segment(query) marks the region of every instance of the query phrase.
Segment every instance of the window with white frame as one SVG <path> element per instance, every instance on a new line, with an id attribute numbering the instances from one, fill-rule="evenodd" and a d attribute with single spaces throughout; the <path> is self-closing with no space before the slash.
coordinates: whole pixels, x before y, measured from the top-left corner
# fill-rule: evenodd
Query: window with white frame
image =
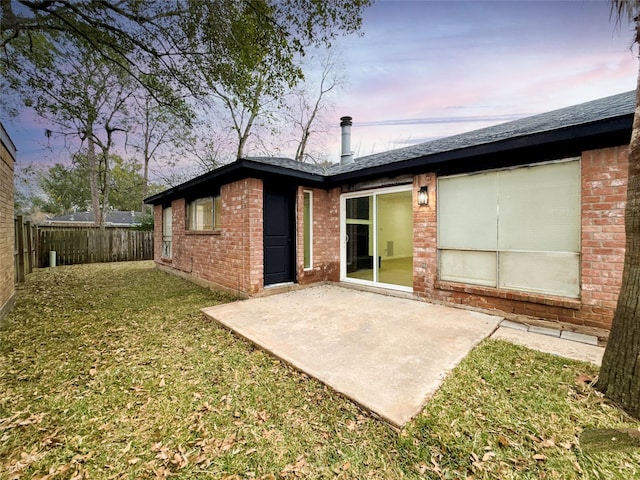
<path id="1" fill-rule="evenodd" d="M 313 193 L 310 191 L 303 191 L 303 231 L 304 267 L 306 269 L 311 269 L 313 266 L 312 254 L 313 236 Z"/>
<path id="2" fill-rule="evenodd" d="M 162 249 L 161 256 L 164 258 L 172 258 L 172 207 L 163 208 L 162 238 Z"/>
<path id="3" fill-rule="evenodd" d="M 221 204 L 220 195 L 208 197 L 200 198 L 188 203 L 187 208 L 187 229 L 194 231 L 205 231 L 212 230 L 220 226 L 220 220 Z"/>
<path id="4" fill-rule="evenodd" d="M 439 279 L 447 281 L 570 297 L 579 297 L 580 259 L 580 164 L 578 159 L 518 168 L 439 178 L 438 183 L 437 222 L 438 228 Z"/>

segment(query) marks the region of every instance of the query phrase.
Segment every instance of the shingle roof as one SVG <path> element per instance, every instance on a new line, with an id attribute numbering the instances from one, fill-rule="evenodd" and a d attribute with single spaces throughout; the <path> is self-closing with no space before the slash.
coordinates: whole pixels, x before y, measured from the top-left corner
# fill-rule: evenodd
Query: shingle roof
<path id="1" fill-rule="evenodd" d="M 389 151 L 358 158 L 353 163 L 345 165 L 335 164 L 330 170 L 330 174 L 336 174 L 349 172 L 454 150 L 458 150 L 479 145 L 493 143 L 509 139 L 562 129 L 573 126 L 586 124 L 633 113 L 635 108 L 635 92 L 631 91 L 576 105 L 469 132 Z"/>
<path id="2" fill-rule="evenodd" d="M 120 225 L 132 225 L 140 222 L 140 220 L 143 214 L 141 212 L 127 211 L 119 211 L 113 210 L 106 213 L 105 224 Z M 74 213 L 48 218 L 45 222 L 66 223 L 94 223 L 94 212 L 74 212 Z"/>
<path id="3" fill-rule="evenodd" d="M 306 163 L 294 160 L 294 159 L 283 157 L 245 157 L 246 160 L 267 164 L 283 168 L 319 175 L 327 175 L 331 166 Z"/>
<path id="4" fill-rule="evenodd" d="M 495 154 L 501 151 L 513 151 L 517 148 L 525 148 L 531 151 L 531 147 L 538 145 L 556 145 L 560 142 L 574 142 L 573 147 L 601 148 L 604 143 L 610 146 L 615 142 L 628 142 L 635 106 L 635 91 L 619 94 L 493 126 L 419 144 L 357 158 L 350 164 L 317 165 L 299 162 L 289 158 L 275 157 L 248 157 L 224 166 L 146 199 L 148 203 L 156 204 L 194 191 L 213 181 L 221 181 L 237 178 L 250 174 L 268 175 L 281 175 L 319 184 L 325 184 L 383 174 L 387 175 L 411 168 L 424 168 L 428 163 L 441 164 L 463 158 L 476 159 L 479 154 Z M 589 137 L 598 139 L 598 145 L 588 143 Z"/>

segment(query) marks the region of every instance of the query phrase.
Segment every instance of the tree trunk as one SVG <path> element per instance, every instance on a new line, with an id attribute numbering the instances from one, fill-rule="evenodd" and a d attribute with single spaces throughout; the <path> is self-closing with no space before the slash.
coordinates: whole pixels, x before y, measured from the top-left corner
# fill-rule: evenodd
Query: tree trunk
<path id="1" fill-rule="evenodd" d="M 627 196 L 625 216 L 626 245 L 623 275 L 621 288 L 609 338 L 605 352 L 596 388 L 604 393 L 606 397 L 618 404 L 631 415 L 640 419 L 640 70 L 639 72 L 636 93 L 636 103 L 631 140 L 629 150 L 629 162 Z"/>
<path id="2" fill-rule="evenodd" d="M 107 213 L 109 210 L 109 199 L 111 183 L 111 175 L 109 161 L 109 151 L 107 148 L 106 152 L 103 152 L 101 156 L 103 160 L 103 175 L 101 183 L 102 183 L 102 198 L 101 213 L 100 224 L 101 228 L 105 228 L 106 218 Z"/>
<path id="3" fill-rule="evenodd" d="M 98 168 L 97 159 L 95 151 L 95 144 L 92 131 L 87 133 L 88 150 L 87 152 L 89 176 L 89 181 L 91 197 L 91 202 L 94 215 L 94 224 L 97 226 L 101 225 L 101 210 L 100 193 L 98 187 Z"/>
<path id="4" fill-rule="evenodd" d="M 144 159 L 143 172 L 143 190 L 140 211 L 144 213 L 146 208 L 144 200 L 148 195 L 148 176 L 150 157 L 151 129 L 152 131 L 150 113 L 151 108 L 150 103 L 149 96 L 145 95 L 145 107 L 144 112 L 145 116 L 144 131 L 144 140 L 143 155 Z"/>

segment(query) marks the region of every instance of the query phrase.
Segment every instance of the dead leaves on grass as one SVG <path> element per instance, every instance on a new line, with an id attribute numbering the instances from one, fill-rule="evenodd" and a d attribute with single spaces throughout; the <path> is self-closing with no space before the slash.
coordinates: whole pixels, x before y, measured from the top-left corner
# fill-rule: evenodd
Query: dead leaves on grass
<path id="1" fill-rule="evenodd" d="M 24 426 L 40 424 L 46 415 L 46 413 L 31 414 L 27 411 L 20 411 L 9 417 L 4 418 L 0 420 L 0 431 L 7 430 L 18 427 L 24 427 Z M 21 418 L 24 414 L 30 414 L 25 418 Z"/>
<path id="2" fill-rule="evenodd" d="M 280 477 L 285 478 L 300 478 L 305 477 L 309 474 L 310 470 L 309 465 L 305 456 L 300 454 L 296 459 L 295 463 L 291 464 L 287 464 L 284 468 L 280 473 Z"/>
<path id="3" fill-rule="evenodd" d="M 56 477 L 72 480 L 82 480 L 90 478 L 83 464 L 92 457 L 93 451 L 85 455 L 77 454 L 72 457 L 70 461 L 62 465 L 52 465 L 46 473 L 41 473 L 33 475 L 31 480 L 50 480 Z M 30 451 L 22 451 L 17 458 L 9 459 L 9 461 L 4 467 L 4 471 L 8 474 L 7 480 L 16 480 L 22 478 L 25 472 L 29 467 L 43 459 L 48 453 L 44 450 L 40 450 L 38 446 L 34 446 Z"/>

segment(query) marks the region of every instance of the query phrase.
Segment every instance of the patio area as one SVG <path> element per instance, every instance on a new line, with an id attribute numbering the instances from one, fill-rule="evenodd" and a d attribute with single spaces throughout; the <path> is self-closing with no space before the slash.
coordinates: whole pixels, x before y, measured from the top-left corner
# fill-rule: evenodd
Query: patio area
<path id="1" fill-rule="evenodd" d="M 331 285 L 321 285 L 280 294 L 231 303 L 203 309 L 205 315 L 351 399 L 395 427 L 401 427 L 418 413 L 441 384 L 449 371 L 459 363 L 473 347 L 496 330 L 502 318 L 490 315 Z"/>

